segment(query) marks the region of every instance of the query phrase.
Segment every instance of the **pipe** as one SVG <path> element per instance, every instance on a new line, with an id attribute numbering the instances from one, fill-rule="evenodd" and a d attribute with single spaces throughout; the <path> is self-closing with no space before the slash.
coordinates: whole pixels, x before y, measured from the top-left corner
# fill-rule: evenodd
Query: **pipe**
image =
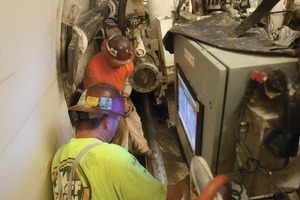
<path id="1" fill-rule="evenodd" d="M 135 61 L 134 62 L 135 67 L 133 72 L 129 78 L 129 82 L 133 89 L 141 93 L 148 93 L 152 91 L 157 88 L 162 81 L 162 77 L 158 67 L 155 62 L 155 58 L 150 54 L 147 53 L 144 57 L 136 57 Z"/>
<path id="2" fill-rule="evenodd" d="M 126 10 L 127 0 L 119 0 L 118 16 L 118 25 L 121 30 L 123 35 L 125 35 L 125 14 Z"/>
<path id="3" fill-rule="evenodd" d="M 76 74 L 78 63 L 78 53 L 83 54 L 87 48 L 89 41 L 93 39 L 98 32 L 102 27 L 105 21 L 108 17 L 111 12 L 112 3 L 108 1 L 103 1 L 100 5 L 95 7 L 89 11 L 82 15 L 77 24 L 72 27 L 73 30 L 72 39 L 68 47 L 68 65 L 67 88 L 67 94 L 71 94 L 76 91 L 76 86 L 74 85 Z"/>
<path id="4" fill-rule="evenodd" d="M 138 28 L 137 28 L 133 30 L 133 35 L 132 33 L 134 40 L 134 44 L 135 54 L 137 57 L 141 57 L 145 56 L 146 52 L 146 50 L 142 39 L 141 32 Z"/>
<path id="5" fill-rule="evenodd" d="M 157 157 L 156 159 L 152 159 L 146 158 L 146 166 L 148 170 L 152 173 L 154 177 L 161 181 L 162 183 L 167 184 L 167 178 L 164 164 L 161 152 L 159 147 L 156 130 L 157 130 L 153 115 L 151 106 L 148 94 L 142 94 L 138 96 L 140 97 L 139 101 L 142 105 L 141 104 L 142 107 L 141 118 L 145 135 L 148 141 L 149 147 L 157 153 Z"/>
<path id="6" fill-rule="evenodd" d="M 68 66 L 67 85 L 67 89 L 69 94 L 72 94 L 76 89 L 75 84 L 74 86 L 76 71 L 77 71 L 78 61 L 78 35 L 75 33 L 72 34 L 72 39 L 68 47 Z"/>
<path id="7" fill-rule="evenodd" d="M 98 6 L 94 8 L 82 15 L 77 24 L 72 27 L 75 32 L 79 35 L 79 49 L 82 54 L 84 53 L 88 45 L 88 42 L 95 37 L 95 36 L 102 27 L 105 21 L 108 17 L 109 16 L 111 11 L 110 6 L 111 2 L 105 1 Z"/>

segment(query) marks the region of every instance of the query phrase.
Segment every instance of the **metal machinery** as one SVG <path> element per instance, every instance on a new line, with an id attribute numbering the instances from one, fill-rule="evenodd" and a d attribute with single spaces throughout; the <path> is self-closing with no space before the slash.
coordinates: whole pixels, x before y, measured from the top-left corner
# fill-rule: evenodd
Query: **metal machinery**
<path id="1" fill-rule="evenodd" d="M 259 92 L 255 91 L 247 103 L 241 105 L 252 72 L 256 70 L 267 74 L 279 68 L 295 71 L 298 62 L 297 58 L 278 56 L 264 56 L 230 52 L 206 45 L 180 35 L 176 35 L 174 42 L 175 55 L 171 54 L 165 50 L 162 40 L 167 32 L 174 24 L 179 12 L 183 9 L 191 11 L 191 4 L 199 1 L 167 1 L 153 0 L 149 1 L 123 0 L 93 0 L 86 6 L 74 0 L 65 0 L 61 35 L 62 41 L 60 60 L 61 58 L 63 65 L 62 71 L 66 73 L 65 90 L 67 103 L 71 104 L 71 98 L 80 85 L 84 69 L 89 58 L 99 50 L 99 40 L 119 32 L 131 40 L 136 50 L 135 68 L 130 80 L 133 89 L 139 93 L 153 93 L 157 104 L 161 103 L 165 96 L 165 90 L 169 85 L 174 83 L 177 69 L 181 69 L 190 83 L 198 101 L 203 105 L 203 121 L 200 141 L 196 142 L 202 147 L 198 153 L 205 159 L 214 174 L 228 174 L 238 178 L 245 187 L 249 196 L 266 195 L 291 191 L 299 188 L 299 170 L 297 170 L 300 160 L 297 152 L 292 155 L 278 156 L 276 149 L 281 147 L 275 143 L 282 140 L 270 136 L 277 135 L 285 125 L 285 117 L 300 117 L 296 115 L 287 115 L 281 102 L 265 100 Z M 175 123 L 187 160 L 190 162 L 195 154 L 191 149 L 177 112 L 175 112 Z M 257 1 L 204 1 L 206 12 L 210 12 L 221 9 L 221 3 L 238 3 L 246 8 L 251 7 L 249 4 Z M 268 146 L 265 138 L 271 138 Z M 300 107 L 288 107 L 291 109 Z"/>
<path id="2" fill-rule="evenodd" d="M 162 7 L 160 1 L 139 1 L 127 0 L 111 1 L 105 0 L 91 1 L 89 6 L 90 10 L 81 15 L 82 8 L 78 2 L 69 0 L 65 2 L 65 9 L 63 17 L 62 36 L 62 52 L 66 53 L 61 56 L 65 61 L 66 66 L 63 70 L 67 72 L 66 92 L 67 96 L 72 94 L 80 84 L 86 61 L 90 56 L 99 50 L 95 45 L 98 46 L 102 39 L 108 37 L 118 31 L 132 41 L 135 49 L 135 69 L 130 80 L 130 82 L 134 90 L 140 93 L 154 93 L 156 97 L 156 103 L 160 104 L 164 95 L 164 91 L 169 83 L 173 83 L 173 55 L 169 54 L 164 48 L 162 42 L 164 35 L 173 24 L 173 12 L 177 9 L 178 3 L 171 1 L 165 1 Z M 95 49 L 90 52 L 91 46 Z"/>
<path id="3" fill-rule="evenodd" d="M 297 66 L 298 58 L 279 56 L 266 56 L 232 52 L 219 49 L 185 37 L 181 35 L 175 35 L 175 64 L 182 70 L 189 81 L 200 102 L 204 105 L 203 114 L 203 124 L 200 155 L 206 159 L 214 174 L 230 174 L 239 179 L 245 186 L 247 193 L 250 197 L 265 197 L 277 193 L 290 192 L 299 188 L 299 169 L 300 156 L 297 152 L 299 137 L 299 132 L 295 133 L 294 146 L 290 140 L 288 146 L 283 138 L 275 140 L 276 134 L 283 134 L 285 128 L 284 124 L 287 118 L 292 121 L 299 122 L 299 115 L 295 113 L 290 117 L 282 110 L 289 109 L 281 99 L 269 99 L 263 92 L 263 84 L 255 89 L 247 89 L 248 82 L 251 78 L 251 73 L 254 78 L 264 80 L 260 73 L 267 75 L 277 69 L 285 70 L 297 78 L 292 79 L 298 81 Z M 178 114 L 176 114 L 176 126 L 185 151 L 190 162 L 194 154 L 191 150 L 185 131 Z M 296 81 L 292 88 L 294 94 L 297 90 L 299 98 L 299 85 Z M 299 110 L 299 100 L 293 101 L 294 109 Z M 245 95 L 249 100 L 241 106 Z M 253 90 L 252 95 L 246 94 L 247 90 Z M 253 75 L 257 69 L 259 74 Z M 297 125 L 289 123 L 292 127 Z M 291 139 L 293 136 L 286 136 Z"/>
<path id="4" fill-rule="evenodd" d="M 160 0 L 153 1 L 133 0 L 94 0 L 81 2 L 74 0 L 66 0 L 64 3 L 63 21 L 61 33 L 61 53 L 60 58 L 63 64 L 62 70 L 66 75 L 64 81 L 65 97 L 69 105 L 74 103 L 82 90 L 81 86 L 84 70 L 89 58 L 99 51 L 100 44 L 102 40 L 116 34 L 121 34 L 125 36 L 132 42 L 135 49 L 135 69 L 129 80 L 132 87 L 136 92 L 147 95 L 151 92 L 155 97 L 155 103 L 160 104 L 165 95 L 164 91 L 167 87 L 167 85 L 173 83 L 173 74 L 174 76 L 173 64 L 174 60 L 172 55 L 165 51 L 162 42 L 164 35 L 173 24 L 173 15 L 178 6 L 178 2 L 174 1 L 164 1 L 163 7 Z M 153 170 L 154 175 L 163 182 L 166 183 L 163 165 L 161 156 L 151 165 L 155 166 Z M 151 122 L 152 120 L 148 120 L 145 126 L 147 134 L 155 133 Z M 148 136 L 155 138 L 149 141 L 151 149 L 158 148 L 155 136 Z M 148 103 L 145 110 L 150 110 Z M 146 98 L 143 103 L 148 102 Z M 181 6 L 185 4 L 179 4 Z"/>
<path id="5" fill-rule="evenodd" d="M 162 39 L 164 35 L 173 24 L 173 12 L 176 8 L 177 5 L 172 1 L 165 1 L 163 7 L 160 1 L 127 1 L 125 22 L 124 27 L 125 33 L 128 38 L 132 40 L 136 51 L 135 68 L 130 80 L 129 80 L 134 90 L 140 93 L 154 93 L 156 98 L 156 103 L 162 103 L 161 99 L 164 95 L 164 91 L 168 84 L 172 83 L 173 79 L 173 56 L 167 52 L 165 50 L 162 43 Z"/>

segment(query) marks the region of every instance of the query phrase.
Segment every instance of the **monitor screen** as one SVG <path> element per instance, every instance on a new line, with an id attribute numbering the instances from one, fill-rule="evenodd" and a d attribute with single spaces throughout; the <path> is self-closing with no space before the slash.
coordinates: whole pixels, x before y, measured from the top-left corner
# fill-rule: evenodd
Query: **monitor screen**
<path id="1" fill-rule="evenodd" d="M 201 150 L 202 122 L 203 111 L 203 107 L 200 101 L 199 101 L 190 84 L 181 70 L 177 67 L 177 105 L 178 115 L 188 141 L 193 153 L 199 155 Z"/>

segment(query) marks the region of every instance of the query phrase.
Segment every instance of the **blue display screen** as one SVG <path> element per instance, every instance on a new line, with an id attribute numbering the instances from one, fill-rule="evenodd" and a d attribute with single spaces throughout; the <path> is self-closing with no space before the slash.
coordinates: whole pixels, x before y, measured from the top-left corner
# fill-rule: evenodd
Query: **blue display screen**
<path id="1" fill-rule="evenodd" d="M 183 79 L 178 72 L 177 84 L 178 114 L 184 129 L 187 138 L 189 142 L 191 149 L 195 154 L 197 136 L 198 118 L 199 108 L 199 104 L 193 97 L 189 89 Z"/>

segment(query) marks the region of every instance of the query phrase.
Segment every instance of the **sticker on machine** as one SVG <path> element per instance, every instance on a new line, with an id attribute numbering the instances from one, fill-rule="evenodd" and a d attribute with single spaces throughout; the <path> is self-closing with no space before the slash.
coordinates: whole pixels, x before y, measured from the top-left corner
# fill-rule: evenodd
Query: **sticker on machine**
<path id="1" fill-rule="evenodd" d="M 185 48 L 184 49 L 184 56 L 187 60 L 192 66 L 193 67 L 195 67 L 195 59 L 193 55 Z"/>

